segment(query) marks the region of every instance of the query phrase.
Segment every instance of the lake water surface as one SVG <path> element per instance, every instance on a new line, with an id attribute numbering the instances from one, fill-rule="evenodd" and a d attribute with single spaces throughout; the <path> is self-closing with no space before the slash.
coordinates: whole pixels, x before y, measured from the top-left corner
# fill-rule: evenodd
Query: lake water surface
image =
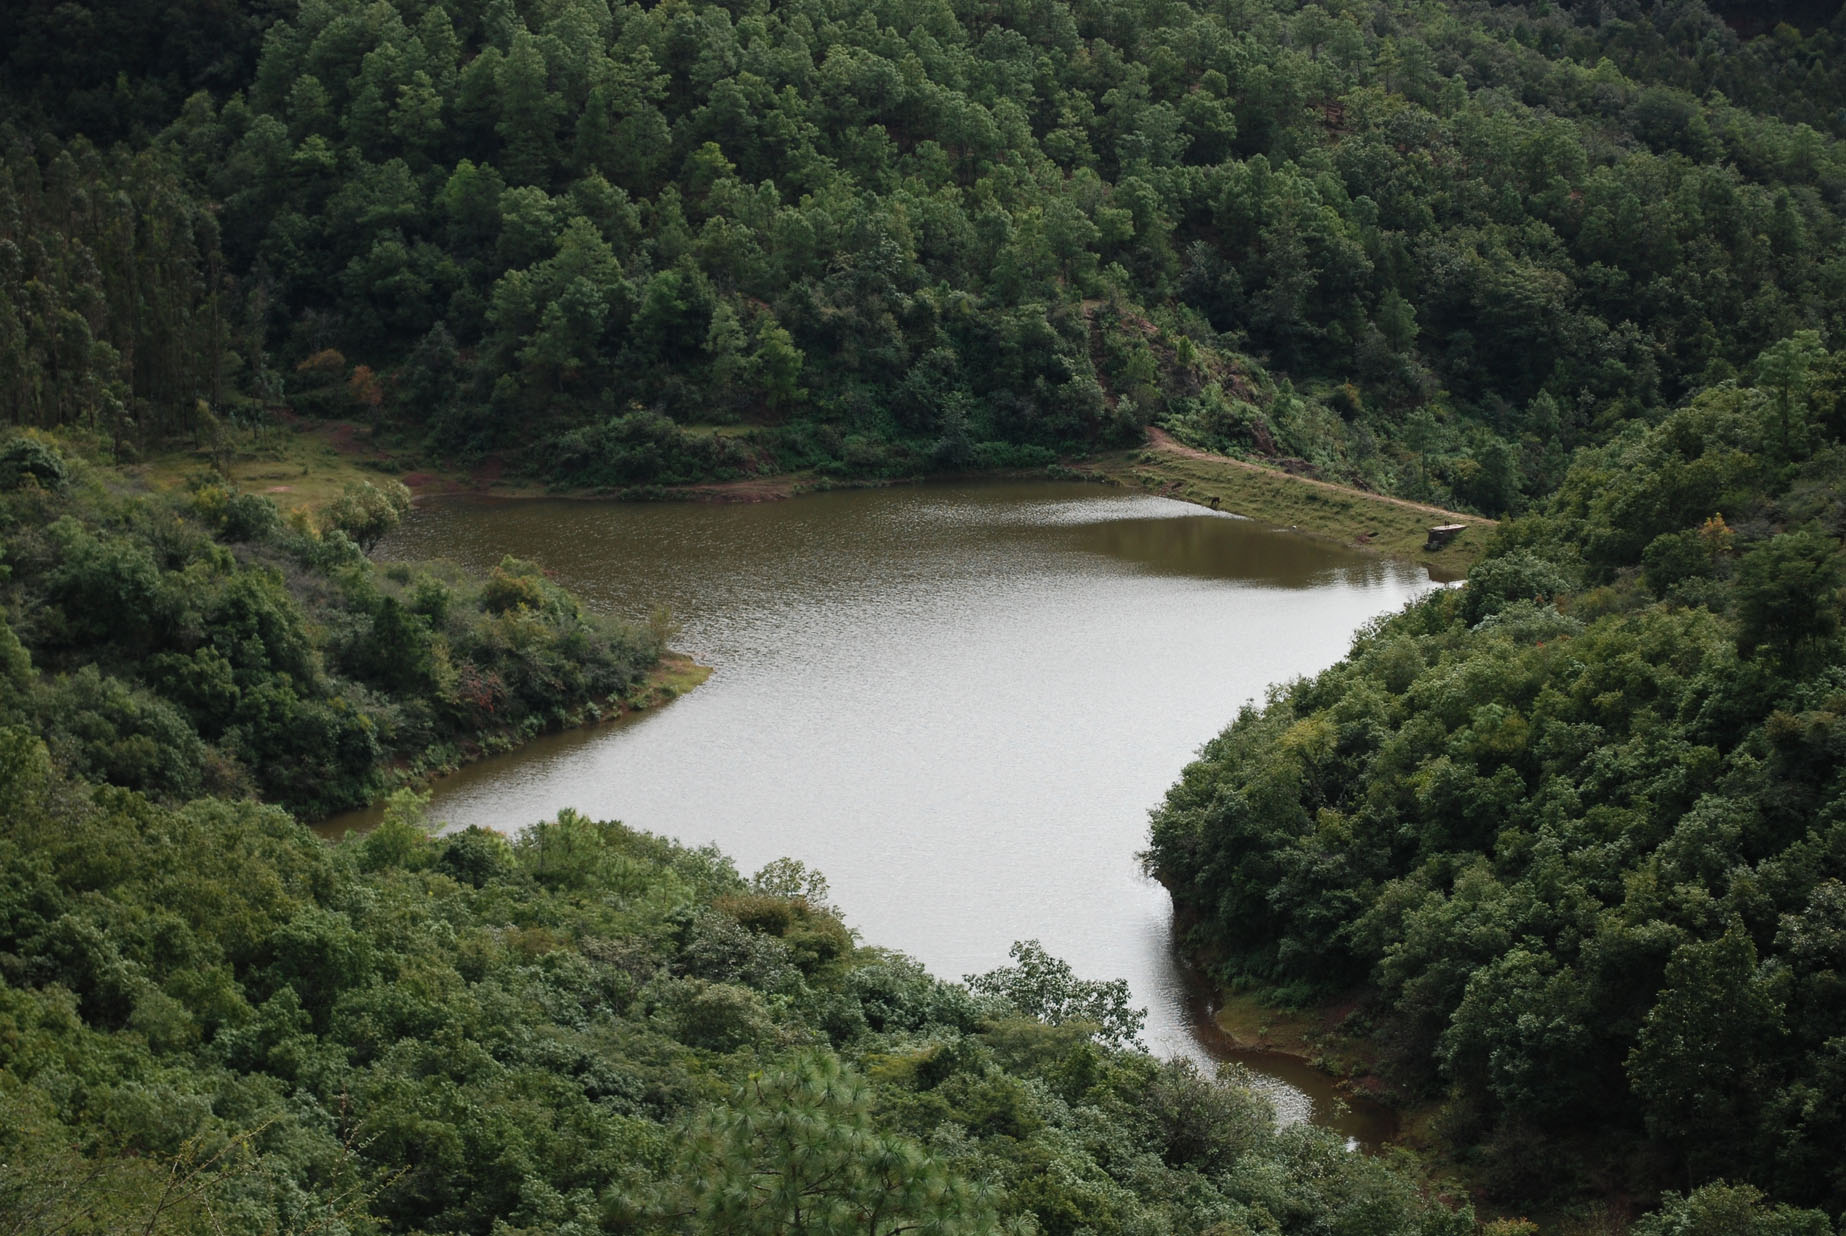
<path id="1" fill-rule="evenodd" d="M 715 841 L 746 874 L 783 855 L 824 871 L 836 902 L 867 942 L 905 951 L 950 979 L 1006 964 L 1012 941 L 1035 938 L 1086 978 L 1125 978 L 1149 1014 L 1146 1038 L 1153 1050 L 1204 1059 L 1219 1054 L 1199 1026 L 1203 1002 L 1175 957 L 1170 899 L 1138 866 L 1149 812 L 1199 747 L 1270 686 L 1337 661 L 1359 626 L 1435 586 L 1424 572 L 1159 497 L 1076 484 L 1004 482 L 844 491 L 756 505 L 624 504 L 568 500 L 445 499 L 420 505 L 381 548 L 380 558 L 449 558 L 483 573 L 507 553 L 538 561 L 597 610 L 640 617 L 664 601 L 684 625 L 676 645 L 716 669 L 708 683 L 668 706 L 615 725 L 554 735 L 437 783 L 434 818 L 511 830 L 568 807 L 696 844 Z M 1284 1119 L 1312 1116 L 1367 1139 L 1377 1133 L 1378 1112 L 1333 1119 L 1331 1092 L 1308 1071 L 1273 1086 Z M 1248 1060 L 1270 1075 L 1288 1072 L 1285 1062 Z"/>

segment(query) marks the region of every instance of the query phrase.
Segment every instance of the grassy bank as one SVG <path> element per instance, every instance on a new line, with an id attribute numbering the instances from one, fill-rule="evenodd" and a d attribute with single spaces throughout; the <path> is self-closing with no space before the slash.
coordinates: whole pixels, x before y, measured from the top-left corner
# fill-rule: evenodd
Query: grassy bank
<path id="1" fill-rule="evenodd" d="M 1238 1049 L 1293 1057 L 1333 1080 L 1341 1093 L 1384 1104 L 1396 1113 L 1400 1124 L 1389 1140 L 1401 1144 L 1412 1140 L 1420 1117 L 1420 1105 L 1390 1085 L 1378 1072 L 1378 1048 L 1351 1024 L 1361 1000 L 1351 997 L 1300 1008 L 1283 1007 L 1266 1001 L 1259 993 L 1220 991 L 1213 1017 L 1218 1030 Z"/>
<path id="2" fill-rule="evenodd" d="M 1495 521 L 1319 481 L 1185 447 L 1156 431 L 1146 448 L 1098 456 L 1080 465 L 1084 474 L 1245 516 L 1278 528 L 1425 565 L 1440 578 L 1461 579 L 1484 552 Z M 1463 524 L 1466 529 L 1442 549 L 1431 551 L 1426 546 L 1432 525 Z"/>

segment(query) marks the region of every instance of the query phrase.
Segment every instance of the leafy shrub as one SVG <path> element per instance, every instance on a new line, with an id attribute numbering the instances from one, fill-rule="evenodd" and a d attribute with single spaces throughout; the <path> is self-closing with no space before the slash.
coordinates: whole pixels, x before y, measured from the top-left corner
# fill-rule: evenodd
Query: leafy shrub
<path id="1" fill-rule="evenodd" d="M 557 438 L 546 451 L 547 471 L 572 484 L 606 488 L 618 488 L 656 484 L 683 484 L 705 479 L 732 480 L 751 472 L 750 454 L 728 435 L 691 433 L 658 412 L 636 411 L 571 431 Z"/>
<path id="2" fill-rule="evenodd" d="M 49 491 L 61 491 L 69 484 L 69 472 L 62 456 L 54 447 L 35 438 L 15 437 L 0 447 L 0 489 L 17 489 L 26 485 L 33 485 Z"/>
<path id="3" fill-rule="evenodd" d="M 996 998 L 1029 1017 L 1057 1025 L 1076 1022 L 1091 1025 L 1102 1042 L 1120 1045 L 1135 1043 L 1145 1022 L 1146 1012 L 1129 1006 L 1127 984 L 1121 980 L 1084 980 L 1076 978 L 1069 964 L 1049 955 L 1036 940 L 1016 942 L 1009 951 L 1016 964 L 965 978 L 969 988 L 977 994 Z"/>
<path id="4" fill-rule="evenodd" d="M 364 553 L 369 554 L 379 541 L 401 522 L 411 505 L 411 493 L 402 483 L 392 479 L 384 479 L 377 485 L 364 481 L 349 484 L 340 496 L 323 511 L 320 521 L 323 531 L 339 531 L 349 537 Z"/>
<path id="5" fill-rule="evenodd" d="M 53 680 L 41 696 L 42 721 L 54 750 L 81 774 L 103 781 L 176 799 L 199 793 L 205 750 L 202 742 L 179 708 L 150 692 L 101 674 L 94 665 L 86 665 L 73 675 Z"/>
<path id="6" fill-rule="evenodd" d="M 1572 582 L 1565 572 L 1555 564 L 1526 551 L 1516 551 L 1484 561 L 1471 571 L 1463 597 L 1461 611 L 1465 621 L 1475 624 L 1496 613 L 1509 602 L 1523 600 L 1541 603 L 1569 590 Z"/>
<path id="7" fill-rule="evenodd" d="M 510 871 L 513 865 L 511 845 L 499 833 L 472 825 L 443 841 L 436 863 L 437 868 L 460 882 L 479 888 Z"/>

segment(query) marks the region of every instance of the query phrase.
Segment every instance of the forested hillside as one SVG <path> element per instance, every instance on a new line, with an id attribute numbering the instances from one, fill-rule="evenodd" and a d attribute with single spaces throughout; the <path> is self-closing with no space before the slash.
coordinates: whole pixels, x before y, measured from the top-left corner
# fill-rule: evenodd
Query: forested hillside
<path id="1" fill-rule="evenodd" d="M 1085 1233 L 1367 1231 L 1392 1236 L 1469 1236 L 1472 1216 L 1425 1195 L 1406 1171 L 1348 1152 L 1330 1132 L 1282 1130 L 1254 1092 L 1142 1054 L 1123 982 L 1085 981 L 1031 943 L 1014 948 L 1016 964 L 952 985 L 855 938 L 826 900 L 825 880 L 784 859 L 746 882 L 725 858 L 564 811 L 509 838 L 480 828 L 434 837 L 414 792 L 396 792 L 378 829 L 338 846 L 320 841 L 278 803 L 316 812 L 377 796 L 396 773 L 616 703 L 658 656 L 662 630 L 594 619 L 532 566 L 507 559 L 480 584 L 441 568 L 374 567 L 356 545 L 388 520 L 389 496 L 354 492 L 313 525 L 206 477 L 180 492 L 153 495 L 35 435 L 0 446 L 0 1230 L 14 1236 L 246 1233 Z"/>
<path id="2" fill-rule="evenodd" d="M 1401 1236 L 1468 1236 L 1473 1220 L 1422 1197 L 1406 1177 L 1311 1128 L 1278 1132 L 1260 1100 L 1120 1046 L 1092 1021 L 1030 1019 L 1107 1008 L 1119 985 L 1083 984 L 1027 949 L 1020 968 L 986 976 L 983 995 L 933 979 L 908 959 L 856 944 L 824 900 L 824 883 L 786 862 L 745 882 L 722 857 L 564 813 L 509 840 L 478 828 L 433 841 L 418 827 L 413 797 L 363 841 L 329 848 L 276 808 L 210 799 L 164 807 L 130 791 L 68 781 L 27 731 L 0 728 L 0 1221 L 8 1232 L 639 1233 L 1367 1232 Z"/>
<path id="3" fill-rule="evenodd" d="M 663 654 L 664 628 L 592 616 L 532 564 L 507 559 L 484 581 L 469 581 L 447 566 L 377 568 L 364 555 L 409 500 L 401 485 L 362 483 L 326 509 L 317 527 L 303 515 L 285 520 L 269 498 L 230 490 L 211 473 L 169 496 L 137 493 L 118 474 L 67 456 L 47 440 L 21 437 L 0 447 L 0 711 L 44 736 L 59 765 L 83 776 L 175 802 L 202 794 L 260 797 L 314 817 L 371 802 L 400 780 L 455 765 L 468 755 L 622 707 Z"/>
<path id="4" fill-rule="evenodd" d="M 293 408 L 378 421 L 450 457 L 492 452 L 558 482 L 616 488 L 802 467 L 863 476 L 1032 461 L 1134 439 L 1152 421 L 1201 446 L 1301 459 L 1323 473 L 1498 514 L 1557 484 L 1569 452 L 1727 375 L 1798 329 L 1833 330 L 1846 298 L 1840 34 L 1785 26 L 1747 42 L 1699 3 L 1551 5 L 1009 0 L 971 4 L 814 0 L 777 4 L 335 0 L 162 9 L 34 2 L 0 23 L 13 121 L 0 136 L 0 415 L 35 424 L 85 422 L 129 445 Z"/>
<path id="5" fill-rule="evenodd" d="M 1846 572 L 1846 356 L 1805 335 L 1766 352 L 1750 381 L 1711 386 L 1667 417 L 1579 455 L 1557 494 L 1535 514 L 1505 524 L 1464 588 L 1437 594 L 1363 632 L 1344 664 L 1280 689 L 1209 744 L 1155 814 L 1150 863 L 1198 921 L 1192 936 L 1230 981 L 1281 990 L 1282 999 L 1363 996 L 1355 1028 L 1373 1038 L 1401 1087 L 1443 1100 L 1439 1134 L 1498 1196 L 1527 1203 L 1588 1190 L 1628 1196 L 1716 1180 L 1745 1181 L 1789 1203 L 1846 1213 L 1846 692 L 1841 588 Z"/>
<path id="6" fill-rule="evenodd" d="M 1846 651 L 1840 623 L 1846 528 L 1846 24 L 1826 6 L 1341 0 L 662 0 L 29 0 L 0 6 L 0 420 L 39 431 L 0 437 L 0 1231 L 919 1231 L 1468 1233 L 1474 1218 L 1313 1130 L 1276 1131 L 1260 1103 L 1128 1048 L 1119 994 L 1021 948 L 1018 967 L 955 986 L 854 940 L 808 874 L 784 865 L 744 881 L 724 859 L 566 813 L 521 835 L 427 836 L 411 796 L 365 841 L 327 848 L 294 820 L 379 796 L 400 778 L 614 704 L 656 662 L 666 630 L 603 621 L 518 561 L 479 581 L 365 559 L 404 498 L 381 483 L 306 522 L 205 472 L 173 494 L 141 494 L 103 464 L 177 446 L 218 454 L 234 432 L 296 416 L 360 421 L 408 455 L 496 462 L 557 485 L 622 491 L 791 470 L 860 478 L 1048 463 L 1169 430 L 1182 441 L 1509 519 L 1472 579 L 1362 633 L 1348 661 L 1243 713 L 1156 810 L 1151 857 L 1223 978 L 1287 1000 L 1340 996 L 1404 1093 L 1441 1104 L 1434 1135 L 1511 1212 L 1591 1194 L 1645 1210 L 1641 1236 L 1820 1236 L 1846 1221 Z"/>

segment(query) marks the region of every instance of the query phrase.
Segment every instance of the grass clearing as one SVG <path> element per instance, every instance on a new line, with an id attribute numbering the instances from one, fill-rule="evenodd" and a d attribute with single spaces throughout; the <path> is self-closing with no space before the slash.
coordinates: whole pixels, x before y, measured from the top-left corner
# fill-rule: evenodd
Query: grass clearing
<path id="1" fill-rule="evenodd" d="M 689 434 L 711 437 L 737 438 L 746 436 L 757 431 L 761 426 L 743 423 L 707 423 L 705 424 L 691 424 L 679 426 L 682 431 Z"/>
<path id="2" fill-rule="evenodd" d="M 316 510 L 336 498 L 350 485 L 400 473 L 369 441 L 365 431 L 348 422 L 305 422 L 267 427 L 256 431 L 227 431 L 221 450 L 170 448 L 150 454 L 122 471 L 154 489 L 180 487 L 190 475 L 218 467 L 242 490 L 271 497 L 284 512 L 299 508 Z"/>

